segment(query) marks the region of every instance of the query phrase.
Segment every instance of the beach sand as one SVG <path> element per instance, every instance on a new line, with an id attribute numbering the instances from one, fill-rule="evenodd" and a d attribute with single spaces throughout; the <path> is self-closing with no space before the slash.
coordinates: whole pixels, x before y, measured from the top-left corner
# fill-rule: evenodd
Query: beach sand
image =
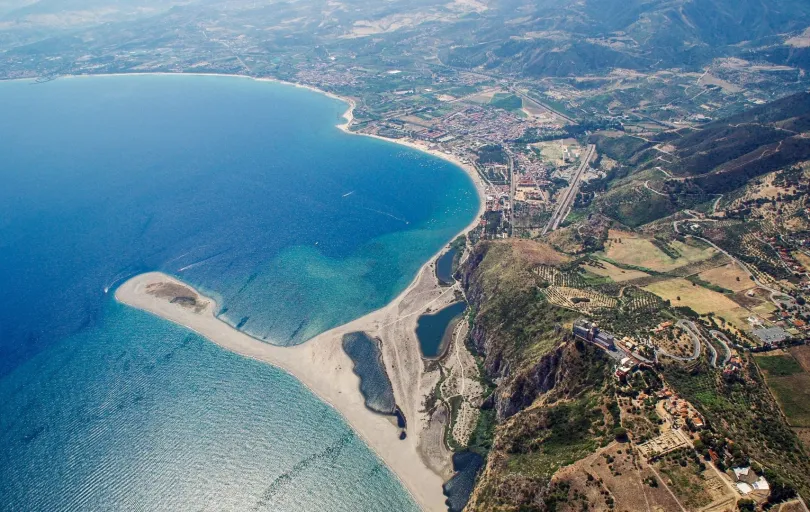
<path id="1" fill-rule="evenodd" d="M 436 310 L 453 301 L 455 289 L 436 286 L 431 263 L 424 267 L 416 281 L 395 300 L 383 308 L 354 321 L 324 333 L 303 344 L 291 347 L 276 346 L 256 339 L 237 330 L 215 317 L 216 303 L 175 278 L 158 272 L 142 274 L 128 280 L 116 290 L 115 296 L 118 301 L 189 328 L 227 350 L 271 364 L 293 375 L 321 399 L 335 408 L 368 445 L 387 465 L 400 480 L 419 506 L 426 511 L 447 510 L 441 484 L 451 475 L 450 454 L 443 445 L 436 446 L 436 436 L 422 436 L 431 421 L 423 411 L 423 399 L 437 383 L 438 372 L 426 373 L 414 332 L 417 317 L 427 309 Z M 363 397 L 359 390 L 359 378 L 352 372 L 353 364 L 342 348 L 342 335 L 356 331 L 362 331 L 382 339 L 383 358 L 394 388 L 395 397 L 408 422 L 407 437 L 402 441 L 393 417 L 380 415 L 366 408 Z"/>
<path id="2" fill-rule="evenodd" d="M 440 374 L 433 363 L 423 359 L 415 333 L 417 319 L 422 313 L 435 311 L 453 302 L 459 286 L 441 287 L 435 276 L 435 261 L 443 249 L 424 264 L 408 288 L 389 304 L 356 320 L 321 334 L 299 346 L 283 347 L 263 342 L 237 330 L 215 317 L 218 307 L 214 301 L 173 277 L 156 272 L 138 275 L 125 282 L 114 293 L 118 301 L 187 327 L 230 351 L 271 364 L 293 375 L 321 399 L 335 408 L 366 443 L 396 475 L 423 511 L 447 511 L 442 484 L 453 475 L 451 453 L 444 443 L 444 428 L 449 420 L 449 411 L 441 404 L 431 413 L 425 411 L 424 402 L 439 382 Z M 343 334 L 362 331 L 381 340 L 382 357 L 394 390 L 396 402 L 407 419 L 407 438 L 399 440 L 399 430 L 393 417 L 380 415 L 369 410 L 359 389 L 359 379 L 353 372 L 353 363 L 341 347 Z M 479 201 L 479 214 L 460 234 L 475 229 L 484 210 L 484 184 L 474 168 L 456 157 L 411 140 L 396 140 L 350 131 L 355 103 L 352 99 L 340 97 L 313 87 L 270 79 L 231 75 L 237 77 L 282 83 L 311 90 L 348 103 L 344 123 L 336 126 L 348 134 L 367 136 L 407 146 L 454 163 L 466 172 L 475 185 Z"/>

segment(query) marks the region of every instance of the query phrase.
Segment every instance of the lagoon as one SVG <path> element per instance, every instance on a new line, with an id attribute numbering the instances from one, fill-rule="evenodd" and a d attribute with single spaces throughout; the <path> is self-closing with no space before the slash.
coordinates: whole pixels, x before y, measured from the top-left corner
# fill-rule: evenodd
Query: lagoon
<path id="1" fill-rule="evenodd" d="M 119 76 L 63 79 L 41 84 L 24 81 L 0 83 L 0 151 L 2 155 L 0 196 L 0 314 L 0 509 L 126 509 L 130 508 L 320 510 L 329 502 L 332 510 L 410 510 L 415 506 L 398 482 L 334 412 L 288 376 L 271 367 L 227 353 L 187 331 L 114 302 L 111 291 L 128 276 L 157 269 L 180 277 L 218 300 L 221 318 L 269 344 L 297 344 L 386 304 L 412 280 L 418 268 L 472 220 L 479 205 L 473 185 L 463 172 L 447 162 L 385 142 L 343 133 L 335 128 L 346 104 L 303 89 L 236 78 L 193 76 Z"/>

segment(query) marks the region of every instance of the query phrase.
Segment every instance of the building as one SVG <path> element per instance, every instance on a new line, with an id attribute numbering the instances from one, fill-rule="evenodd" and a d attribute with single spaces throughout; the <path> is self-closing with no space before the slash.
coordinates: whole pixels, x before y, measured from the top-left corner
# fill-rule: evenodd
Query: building
<path id="1" fill-rule="evenodd" d="M 592 323 L 583 319 L 581 319 L 574 323 L 572 331 L 574 335 L 592 343 L 596 344 L 607 350 L 615 351 L 615 341 L 614 336 L 608 333 L 600 331 L 596 323 Z"/>
<path id="2" fill-rule="evenodd" d="M 737 488 L 743 496 L 755 491 L 769 491 L 769 485 L 767 481 L 763 476 L 759 476 L 749 467 L 739 467 L 737 468 L 733 468 L 736 482 L 735 483 Z"/>
<path id="3" fill-rule="evenodd" d="M 755 329 L 751 332 L 764 343 L 770 345 L 779 343 L 787 339 L 790 334 L 780 327 L 771 327 L 769 328 L 765 328 Z"/>

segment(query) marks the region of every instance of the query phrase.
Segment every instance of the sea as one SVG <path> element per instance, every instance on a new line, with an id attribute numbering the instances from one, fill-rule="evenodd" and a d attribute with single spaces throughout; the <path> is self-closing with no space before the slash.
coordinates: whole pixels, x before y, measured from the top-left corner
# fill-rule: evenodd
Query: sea
<path id="1" fill-rule="evenodd" d="M 389 142 L 344 133 L 336 128 L 347 104 L 306 89 L 234 77 L 175 75 L 65 77 L 50 82 L 0 81 L 0 511 L 125 510 L 410 511 L 418 508 L 396 478 L 335 412 L 287 374 L 268 365 L 232 354 L 183 328 L 115 302 L 114 291 L 128 276 L 159 269 L 189 282 L 218 301 L 220 319 L 267 343 L 294 345 L 385 305 L 404 289 L 422 265 L 475 217 L 478 201 L 474 185 L 461 169 L 443 160 Z"/>

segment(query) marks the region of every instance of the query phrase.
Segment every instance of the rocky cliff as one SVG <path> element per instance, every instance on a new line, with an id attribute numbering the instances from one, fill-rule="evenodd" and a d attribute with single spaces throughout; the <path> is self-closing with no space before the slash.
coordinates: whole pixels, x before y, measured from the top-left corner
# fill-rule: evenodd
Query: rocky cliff
<path id="1" fill-rule="evenodd" d="M 535 242 L 512 240 L 479 243 L 461 270 L 461 280 L 473 313 L 470 345 L 483 359 L 484 372 L 497 386 L 484 405 L 495 410 L 497 423 L 490 453 L 467 510 L 518 509 L 522 507 L 543 507 L 551 474 L 572 456 L 586 456 L 604 442 L 618 419 L 611 414 L 612 404 L 607 403 L 605 388 L 611 385 L 605 356 L 590 345 L 573 340 L 569 332 L 575 314 L 549 304 L 538 291 L 536 269 L 540 265 L 564 266 L 569 260 L 547 245 Z"/>

